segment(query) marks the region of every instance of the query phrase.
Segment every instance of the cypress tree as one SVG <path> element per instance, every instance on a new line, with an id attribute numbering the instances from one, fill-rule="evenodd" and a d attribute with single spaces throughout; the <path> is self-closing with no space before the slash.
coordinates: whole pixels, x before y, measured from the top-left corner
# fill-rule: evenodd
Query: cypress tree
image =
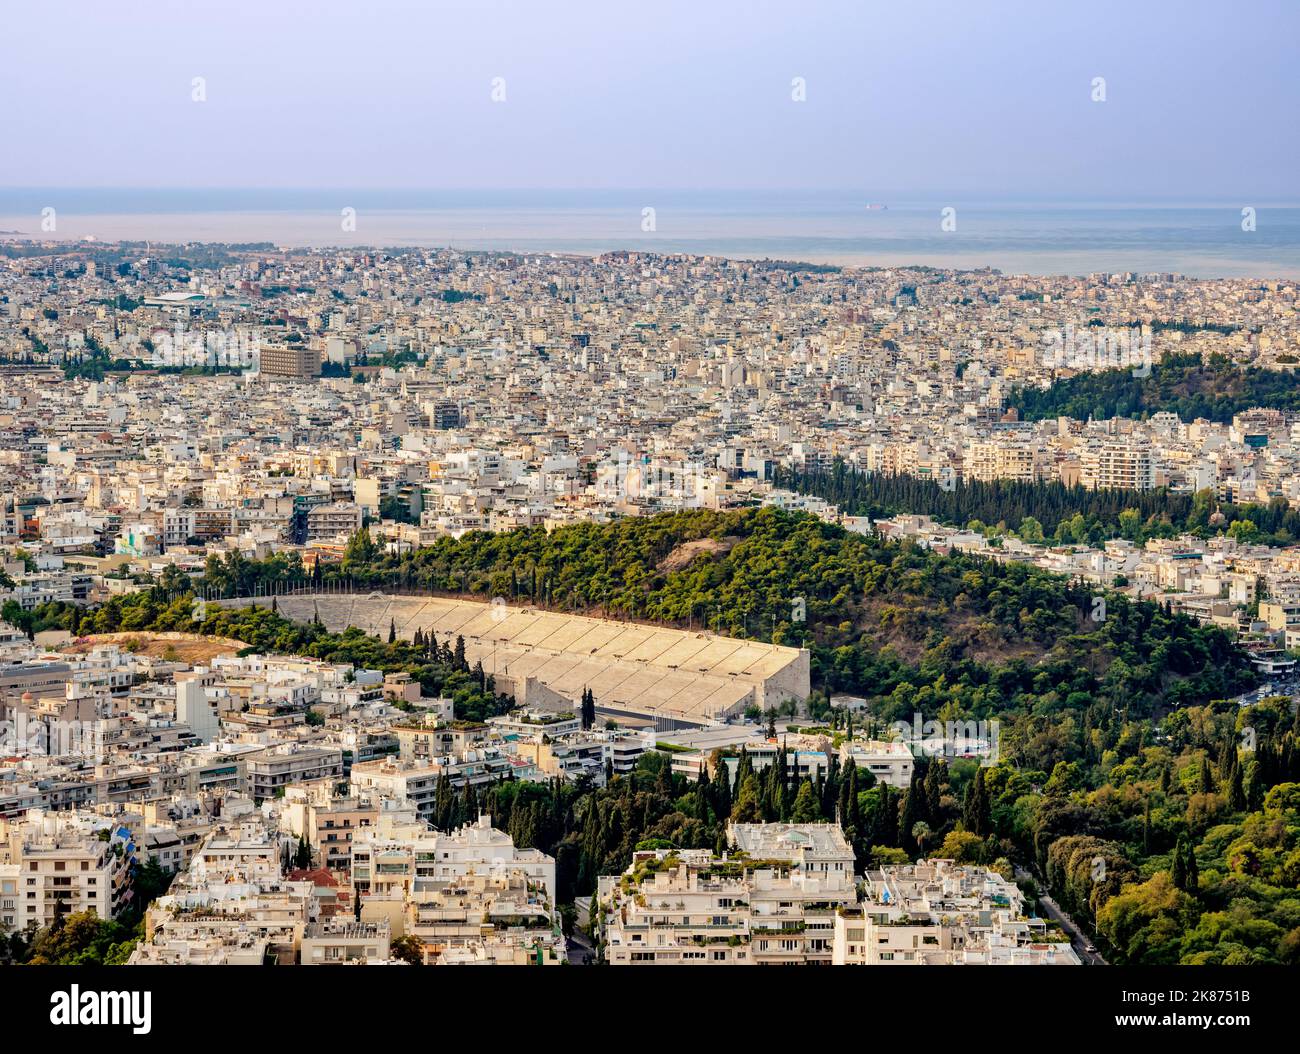
<path id="1" fill-rule="evenodd" d="M 1247 789 L 1246 793 L 1247 809 L 1252 812 L 1257 812 L 1262 809 L 1265 790 L 1263 782 L 1260 776 L 1258 763 L 1252 771 L 1247 783 Z"/>
<path id="2" fill-rule="evenodd" d="M 888 847 L 896 847 L 898 843 L 898 805 L 890 784 L 882 784 L 873 820 L 873 830 L 872 843 Z"/>
<path id="3" fill-rule="evenodd" d="M 912 832 L 916 824 L 922 821 L 919 811 L 918 804 L 922 797 L 918 790 L 918 783 L 914 780 L 912 785 L 905 793 L 900 817 L 897 841 L 899 846 L 905 850 L 909 856 L 916 856 L 917 848 Z"/>
<path id="4" fill-rule="evenodd" d="M 860 778 L 856 765 L 848 778 L 848 800 L 847 823 L 861 836 L 864 832 L 865 827 L 860 796 Z"/>
<path id="5" fill-rule="evenodd" d="M 849 812 L 849 803 L 850 785 L 856 774 L 856 763 L 851 757 L 845 764 L 844 770 L 839 782 L 839 791 L 835 818 L 838 822 L 847 827 L 850 823 Z"/>
<path id="6" fill-rule="evenodd" d="M 946 780 L 946 765 L 942 760 L 936 759 L 928 766 L 924 783 L 927 816 L 932 822 L 937 823 L 941 814 L 942 791 Z"/>
<path id="7" fill-rule="evenodd" d="M 1231 770 L 1228 794 L 1228 807 L 1235 812 L 1243 811 L 1247 804 L 1247 798 L 1243 787 L 1242 770 L 1239 763 L 1234 763 Z"/>
<path id="8" fill-rule="evenodd" d="M 1188 884 L 1185 860 L 1184 839 L 1180 836 L 1175 847 L 1172 857 L 1171 874 L 1172 883 L 1178 890 L 1186 890 Z"/>
<path id="9" fill-rule="evenodd" d="M 746 748 L 742 745 L 738 758 L 737 768 L 734 780 L 734 785 L 738 790 L 748 776 L 753 774 L 752 759 L 750 759 Z"/>
<path id="10" fill-rule="evenodd" d="M 701 765 L 697 777 L 695 789 L 696 797 L 696 818 L 702 823 L 707 824 L 710 816 L 710 806 L 709 799 L 712 787 L 708 779 L 705 766 Z"/>
<path id="11" fill-rule="evenodd" d="M 990 806 L 985 779 L 985 768 L 981 766 L 977 770 L 973 781 L 968 789 L 965 807 L 963 811 L 963 824 L 968 832 L 984 837 L 991 833 L 992 828 Z"/>
<path id="12" fill-rule="evenodd" d="M 731 797 L 730 772 L 725 757 L 718 751 L 713 758 L 714 765 L 712 786 L 713 790 L 713 805 L 720 822 L 730 816 L 731 810 Z"/>

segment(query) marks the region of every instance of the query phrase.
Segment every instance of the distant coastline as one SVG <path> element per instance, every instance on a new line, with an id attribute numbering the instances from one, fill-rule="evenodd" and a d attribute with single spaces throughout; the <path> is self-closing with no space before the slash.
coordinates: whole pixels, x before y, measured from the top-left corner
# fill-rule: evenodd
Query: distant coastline
<path id="1" fill-rule="evenodd" d="M 826 193 L 635 191 L 233 191 L 20 189 L 0 188 L 0 224 L 7 238 L 176 242 L 269 243 L 285 247 L 451 247 L 455 249 L 592 255 L 621 250 L 720 256 L 739 259 L 782 259 L 843 266 L 928 266 L 965 269 L 992 267 L 1010 273 L 1083 275 L 1098 272 L 1170 272 L 1198 278 L 1300 279 L 1300 207 L 1256 205 L 1256 230 L 1244 231 L 1240 206 L 962 202 L 888 200 L 859 192 Z M 41 209 L 55 209 L 55 231 L 43 230 Z M 940 228 L 943 208 L 955 209 L 955 229 Z M 350 230 L 344 209 L 354 210 Z"/>

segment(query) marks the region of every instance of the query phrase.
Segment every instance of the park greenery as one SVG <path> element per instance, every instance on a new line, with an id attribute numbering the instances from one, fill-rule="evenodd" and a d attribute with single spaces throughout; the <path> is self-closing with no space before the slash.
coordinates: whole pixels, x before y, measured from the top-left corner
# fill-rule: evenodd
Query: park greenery
<path id="1" fill-rule="evenodd" d="M 231 636 L 258 650 L 292 652 L 384 670 L 409 670 L 430 693 L 453 696 L 459 718 L 480 719 L 508 705 L 464 659 L 463 642 L 388 640 L 286 621 L 266 593 L 306 585 L 506 598 L 507 602 L 695 627 L 810 649 L 814 688 L 808 709 L 833 745 L 853 733 L 852 722 L 878 730 L 895 721 L 997 721 L 1000 753 L 995 765 L 962 758 L 919 758 L 910 787 L 888 788 L 846 762 L 816 780 L 793 778 L 780 763 L 758 771 L 745 753 L 714 762 L 697 780 L 673 774 L 669 752 L 652 752 L 632 774 L 612 774 L 607 784 L 503 782 L 478 792 L 440 788 L 434 823 L 449 828 L 484 809 L 518 842 L 556 855 L 561 902 L 592 892 L 597 875 L 623 871 L 637 846 L 722 847 L 727 821 L 842 822 L 863 867 L 939 854 L 1011 872 L 1013 864 L 1036 873 L 1116 963 L 1300 963 L 1300 735 L 1290 701 L 1271 699 L 1243 708 L 1233 698 L 1258 683 L 1252 665 L 1227 634 L 1156 604 L 1093 592 L 1033 566 L 891 542 L 801 514 L 768 508 L 721 512 L 703 510 L 543 530 L 469 534 L 398 554 L 359 531 L 340 561 L 307 573 L 295 555 L 263 561 L 212 557 L 198 583 L 173 570 L 153 586 L 85 613 L 54 605 L 27 614 L 41 624 L 85 632 L 167 629 Z M 194 609 L 192 589 L 211 595 L 261 594 L 254 607 Z M 838 692 L 866 701 L 861 718 L 826 704 Z"/>
<path id="2" fill-rule="evenodd" d="M 1258 407 L 1292 411 L 1300 409 L 1300 388 L 1291 372 L 1237 364 L 1218 352 L 1204 357 L 1192 352 L 1167 355 L 1152 365 L 1148 375 L 1136 377 L 1131 367 L 1085 372 L 1055 382 L 1045 388 L 1026 387 L 1012 390 L 1007 405 L 1017 410 L 1023 420 L 1033 421 L 1061 417 L 1101 420 L 1117 417 L 1145 419 L 1158 412 L 1176 413 L 1185 423 L 1200 418 L 1228 424 L 1235 414 Z"/>
<path id="3" fill-rule="evenodd" d="M 837 458 L 828 472 L 780 471 L 774 482 L 797 492 L 826 499 L 848 515 L 878 519 L 907 514 L 928 515 L 944 525 L 967 528 L 985 534 L 995 543 L 1010 532 L 1028 543 L 1096 546 L 1118 537 L 1141 545 L 1151 538 L 1170 538 L 1185 534 L 1205 539 L 1223 534 L 1246 542 L 1288 547 L 1300 539 L 1300 513 L 1281 497 L 1266 504 L 1219 502 L 1211 490 L 1177 494 L 1162 488 L 1146 491 L 1069 487 L 1059 481 L 973 480 L 942 481 L 935 478 L 857 471 Z"/>

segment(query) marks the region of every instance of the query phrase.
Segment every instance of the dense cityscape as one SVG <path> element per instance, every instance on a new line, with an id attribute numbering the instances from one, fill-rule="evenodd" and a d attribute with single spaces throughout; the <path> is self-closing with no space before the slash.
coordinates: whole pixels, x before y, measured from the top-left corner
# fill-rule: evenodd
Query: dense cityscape
<path id="1" fill-rule="evenodd" d="M 434 250 L 285 250 L 266 245 L 7 242 L 0 273 L 1 713 L 6 741 L 0 777 L 0 920 L 10 961 L 119 963 L 868 964 L 1296 963 L 1295 657 L 1300 647 L 1300 401 L 1295 394 L 1297 283 L 1128 273 L 1049 278 L 981 271 L 866 268 L 624 252 L 588 257 Z"/>
<path id="2" fill-rule="evenodd" d="M 767 1043 L 800 1041 L 829 1008 L 865 1019 L 869 1043 L 977 1045 L 1012 1034 L 1068 1049 L 1124 1034 L 1223 1041 L 1291 1028 L 1290 970 L 1300 966 L 1300 220 L 1296 5 L 1272 0 L 1027 5 L 1010 0 L 535 2 L 516 0 L 136 6 L 64 1 L 7 8 L 0 188 L 0 979 L 16 1042 L 226 1037 L 288 1049 L 410 1040 L 479 1051 L 490 1041 L 634 1044 L 757 1020 Z"/>

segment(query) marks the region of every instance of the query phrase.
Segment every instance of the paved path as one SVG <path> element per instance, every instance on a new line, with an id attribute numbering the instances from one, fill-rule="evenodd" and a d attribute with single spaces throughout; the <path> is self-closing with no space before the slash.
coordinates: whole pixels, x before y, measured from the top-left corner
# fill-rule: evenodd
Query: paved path
<path id="1" fill-rule="evenodd" d="M 1043 911 L 1047 918 L 1061 927 L 1071 939 L 1071 944 L 1082 962 L 1087 965 L 1108 965 L 1100 953 L 1087 951 L 1091 940 L 1078 925 L 1052 898 L 1033 875 L 1017 865 L 1015 869 L 1016 880 L 1028 880 L 1032 885 L 1039 899 Z"/>

